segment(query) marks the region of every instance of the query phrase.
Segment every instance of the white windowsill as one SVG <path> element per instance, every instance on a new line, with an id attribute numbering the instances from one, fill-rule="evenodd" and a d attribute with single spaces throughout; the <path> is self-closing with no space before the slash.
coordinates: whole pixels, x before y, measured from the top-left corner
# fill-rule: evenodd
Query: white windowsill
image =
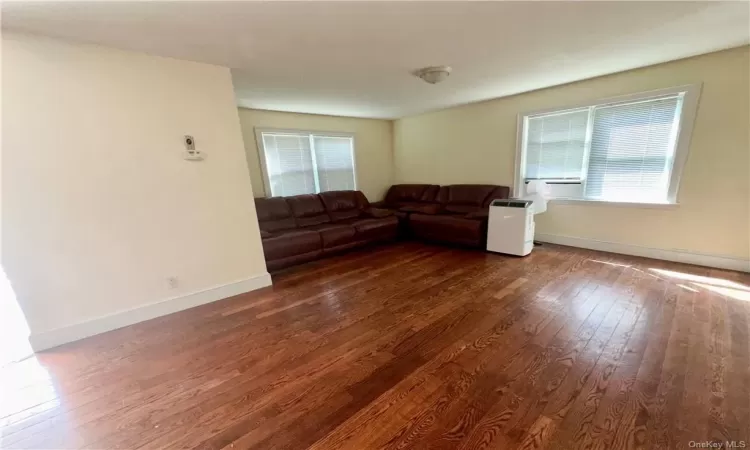
<path id="1" fill-rule="evenodd" d="M 612 201 L 585 199 L 565 198 L 559 198 L 555 199 L 549 199 L 549 202 L 553 204 L 560 204 L 564 205 L 568 204 L 573 205 L 597 205 L 606 206 L 625 207 L 651 209 L 674 209 L 679 207 L 679 203 L 654 203 L 634 202 Z"/>

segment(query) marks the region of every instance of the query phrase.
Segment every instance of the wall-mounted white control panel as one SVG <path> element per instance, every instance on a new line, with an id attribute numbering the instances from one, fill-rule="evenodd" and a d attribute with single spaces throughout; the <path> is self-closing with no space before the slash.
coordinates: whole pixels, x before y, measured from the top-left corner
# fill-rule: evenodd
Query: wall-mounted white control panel
<path id="1" fill-rule="evenodd" d="M 205 158 L 205 154 L 199 150 L 196 149 L 195 144 L 195 139 L 189 135 L 184 135 L 184 144 L 186 149 L 183 153 L 183 159 L 190 161 L 201 161 Z"/>

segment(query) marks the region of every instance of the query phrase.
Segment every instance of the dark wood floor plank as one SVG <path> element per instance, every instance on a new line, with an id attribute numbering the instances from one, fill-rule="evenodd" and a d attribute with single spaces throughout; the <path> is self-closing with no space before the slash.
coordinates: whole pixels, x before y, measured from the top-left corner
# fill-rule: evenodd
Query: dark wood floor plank
<path id="1" fill-rule="evenodd" d="M 0 369 L 6 394 L 0 407 L 0 448 L 35 448 L 370 449 L 591 448 L 608 449 L 685 448 L 688 441 L 748 440 L 750 416 L 750 275 L 551 245 L 536 248 L 529 257 L 519 258 L 403 241 L 318 261 L 275 274 L 273 287 L 163 317 L 64 346 Z"/>

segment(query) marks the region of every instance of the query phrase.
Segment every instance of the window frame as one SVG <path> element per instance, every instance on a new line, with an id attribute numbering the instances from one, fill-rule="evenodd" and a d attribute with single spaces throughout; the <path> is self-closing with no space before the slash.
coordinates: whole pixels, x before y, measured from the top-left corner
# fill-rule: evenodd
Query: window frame
<path id="1" fill-rule="evenodd" d="M 258 150 L 257 154 L 262 174 L 265 198 L 273 196 L 270 180 L 267 167 L 267 161 L 262 133 L 292 134 L 307 134 L 310 142 L 310 147 L 314 181 L 316 190 L 315 194 L 320 193 L 319 176 L 317 170 L 317 164 L 314 147 L 314 136 L 351 138 L 351 153 L 354 189 L 358 190 L 357 160 L 356 162 L 356 138 L 355 133 L 297 129 L 260 127 L 254 127 L 256 146 Z"/>
<path id="2" fill-rule="evenodd" d="M 676 132 L 674 154 L 674 160 L 671 170 L 666 202 L 610 201 L 598 199 L 590 199 L 584 198 L 584 183 L 571 183 L 580 185 L 581 197 L 555 197 L 554 202 L 559 203 L 577 203 L 615 205 L 630 205 L 648 207 L 674 206 L 678 204 L 677 200 L 682 173 L 688 156 L 689 148 L 699 100 L 702 87 L 702 83 L 691 84 L 612 97 L 575 104 L 520 113 L 517 117 L 517 139 L 514 176 L 514 196 L 523 195 L 525 182 L 526 137 L 525 126 L 529 117 L 575 110 L 589 107 L 589 122 L 587 126 L 587 147 L 585 151 L 584 165 L 583 170 L 587 172 L 593 126 L 593 107 L 598 107 L 646 100 L 683 93 L 682 107 L 677 113 L 679 117 Z M 560 184 L 572 184 L 568 181 Z"/>

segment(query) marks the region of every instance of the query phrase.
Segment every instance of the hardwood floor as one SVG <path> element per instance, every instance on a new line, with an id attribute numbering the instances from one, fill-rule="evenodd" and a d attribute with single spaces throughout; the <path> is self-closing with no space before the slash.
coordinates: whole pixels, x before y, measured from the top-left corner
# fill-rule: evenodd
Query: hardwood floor
<path id="1" fill-rule="evenodd" d="M 37 448 L 366 449 L 609 449 L 690 448 L 690 442 L 750 441 L 750 275 L 549 245 L 541 246 L 524 259 L 414 243 L 402 243 L 326 259 L 276 275 L 273 287 L 125 328 L 59 348 L 1 369 L 3 396 L 0 406 L 1 445 L 5 448 Z"/>

